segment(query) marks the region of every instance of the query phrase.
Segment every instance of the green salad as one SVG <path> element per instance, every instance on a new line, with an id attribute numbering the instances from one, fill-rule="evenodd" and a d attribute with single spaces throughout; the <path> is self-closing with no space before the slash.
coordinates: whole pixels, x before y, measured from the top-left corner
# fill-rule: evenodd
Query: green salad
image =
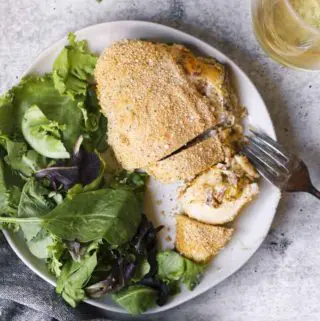
<path id="1" fill-rule="evenodd" d="M 138 314 L 156 305 L 164 305 L 170 296 L 179 292 L 181 283 L 191 290 L 198 284 L 206 266 L 196 264 L 172 250 L 159 252 L 157 248 L 157 234 L 163 226 L 155 227 L 142 212 L 147 174 L 123 171 L 113 173 L 105 178 L 105 165 L 102 154 L 106 149 L 107 120 L 101 113 L 95 90 L 93 73 L 98 57 L 88 50 L 86 41 L 76 41 L 74 34 L 69 34 L 69 44 L 61 52 L 54 62 L 52 72 L 45 75 L 29 75 L 0 98 L 0 228 L 23 233 L 27 245 L 34 256 L 45 261 L 49 270 L 57 279 L 56 291 L 73 307 L 86 298 L 98 298 L 109 294 L 114 301 L 132 314 Z"/>

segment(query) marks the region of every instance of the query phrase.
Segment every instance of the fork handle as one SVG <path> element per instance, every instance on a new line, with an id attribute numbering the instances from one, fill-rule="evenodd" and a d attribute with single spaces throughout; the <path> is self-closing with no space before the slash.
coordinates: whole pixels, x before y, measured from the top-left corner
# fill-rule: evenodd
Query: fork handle
<path id="1" fill-rule="evenodd" d="M 312 185 L 310 185 L 309 189 L 308 187 L 308 192 L 313 195 L 319 199 L 320 199 L 320 191 L 319 191 Z"/>

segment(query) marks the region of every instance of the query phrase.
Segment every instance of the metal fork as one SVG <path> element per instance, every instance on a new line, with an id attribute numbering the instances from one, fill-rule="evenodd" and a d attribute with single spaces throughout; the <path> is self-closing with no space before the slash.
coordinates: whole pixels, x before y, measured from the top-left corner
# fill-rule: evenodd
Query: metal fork
<path id="1" fill-rule="evenodd" d="M 295 155 L 287 151 L 279 144 L 262 131 L 255 129 L 250 129 L 252 135 L 247 136 L 248 142 L 243 148 L 242 151 L 251 161 L 256 168 L 263 177 L 283 191 L 290 192 L 307 192 L 320 199 L 320 193 L 313 185 L 311 181 L 308 169 L 305 163 Z"/>

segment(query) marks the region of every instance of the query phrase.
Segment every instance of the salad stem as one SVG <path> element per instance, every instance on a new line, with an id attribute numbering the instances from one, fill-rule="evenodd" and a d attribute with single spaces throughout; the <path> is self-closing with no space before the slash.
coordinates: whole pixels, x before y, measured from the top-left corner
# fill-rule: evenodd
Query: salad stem
<path id="1" fill-rule="evenodd" d="M 0 217 L 0 223 L 36 223 L 41 222 L 41 219 L 36 217 L 26 218 L 18 217 L 20 218 L 14 217 Z"/>

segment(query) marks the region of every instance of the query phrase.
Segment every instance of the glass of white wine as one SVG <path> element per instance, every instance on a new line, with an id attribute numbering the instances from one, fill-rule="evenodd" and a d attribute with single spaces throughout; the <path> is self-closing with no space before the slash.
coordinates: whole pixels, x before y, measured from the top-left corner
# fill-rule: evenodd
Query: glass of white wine
<path id="1" fill-rule="evenodd" d="M 272 58 L 281 63 L 288 66 L 309 70 L 320 70 L 320 0 L 251 0 L 253 25 L 256 36 L 261 46 Z"/>

